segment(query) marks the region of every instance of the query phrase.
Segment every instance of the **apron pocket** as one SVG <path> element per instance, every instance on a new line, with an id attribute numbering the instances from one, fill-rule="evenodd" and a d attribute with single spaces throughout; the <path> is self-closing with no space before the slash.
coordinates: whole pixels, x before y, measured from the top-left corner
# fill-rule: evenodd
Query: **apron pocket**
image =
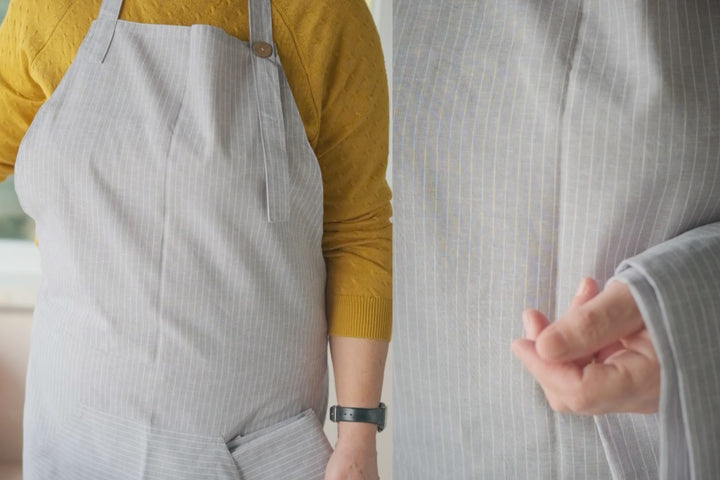
<path id="1" fill-rule="evenodd" d="M 79 411 L 60 423 L 60 427 L 56 432 L 42 431 L 42 424 L 36 426 L 26 440 L 25 480 L 96 480 L 161 479 L 184 480 L 240 480 L 235 463 L 229 458 L 221 436 L 179 432 L 148 425 L 82 405 Z"/>
<path id="2" fill-rule="evenodd" d="M 237 437 L 228 442 L 227 446 L 240 471 L 242 480 L 266 480 L 270 478 L 289 480 L 323 480 L 332 449 L 324 433 L 320 422 L 312 408 L 299 414 L 284 421 L 248 435 Z"/>

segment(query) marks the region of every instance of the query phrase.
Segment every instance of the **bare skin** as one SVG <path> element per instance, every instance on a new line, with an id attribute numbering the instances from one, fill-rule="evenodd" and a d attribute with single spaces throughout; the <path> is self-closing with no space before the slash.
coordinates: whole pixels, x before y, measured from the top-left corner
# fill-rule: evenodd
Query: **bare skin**
<path id="1" fill-rule="evenodd" d="M 648 331 L 628 286 L 615 280 L 602 293 L 594 279 L 582 279 L 575 297 L 566 313 L 552 324 L 542 312 L 527 309 L 522 316 L 527 337 L 513 341 L 512 350 L 542 387 L 552 410 L 587 415 L 610 413 L 653 413 L 658 411 L 660 386 L 660 365 Z"/>
<path id="2" fill-rule="evenodd" d="M 342 406 L 366 408 L 377 408 L 380 402 L 385 364 L 389 342 L 345 337 L 330 337 L 330 345 L 335 379 L 338 404 Z M 338 442 L 327 466 L 325 480 L 379 480 L 378 472 L 376 442 L 377 428 L 375 424 L 338 422 Z"/>

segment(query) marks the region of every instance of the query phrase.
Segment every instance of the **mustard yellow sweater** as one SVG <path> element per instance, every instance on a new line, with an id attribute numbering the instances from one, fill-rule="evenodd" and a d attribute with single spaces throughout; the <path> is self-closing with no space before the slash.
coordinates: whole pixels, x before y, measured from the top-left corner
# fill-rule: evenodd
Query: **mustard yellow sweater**
<path id="1" fill-rule="evenodd" d="M 273 0 L 273 20 L 275 41 L 310 142 L 318 158 L 323 176 L 325 202 L 323 248 L 328 274 L 327 294 L 329 330 L 332 335 L 390 340 L 392 291 L 391 256 L 390 191 L 385 179 L 388 151 L 389 117 L 387 84 L 379 38 L 371 16 L 363 0 Z M 70 65 L 101 5 L 101 0 L 12 0 L 5 20 L 0 28 L 0 182 L 12 173 L 19 144 L 38 110 L 51 95 Z M 186 2 L 166 0 L 126 0 L 121 15 L 124 20 L 146 23 L 183 25 L 208 24 L 223 28 L 227 33 L 247 42 L 249 36 L 247 0 L 209 0 Z"/>

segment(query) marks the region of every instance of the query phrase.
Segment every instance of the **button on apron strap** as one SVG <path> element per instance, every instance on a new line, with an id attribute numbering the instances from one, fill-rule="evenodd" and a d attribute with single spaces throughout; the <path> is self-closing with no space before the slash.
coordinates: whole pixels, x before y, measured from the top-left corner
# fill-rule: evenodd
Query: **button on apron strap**
<path id="1" fill-rule="evenodd" d="M 262 148 L 266 179 L 266 190 L 268 222 L 286 221 L 289 213 L 289 170 L 284 121 L 280 94 L 279 59 L 273 39 L 271 0 L 249 0 L 250 42 L 253 51 L 252 64 L 255 80 L 256 97 Z"/>
<path id="2" fill-rule="evenodd" d="M 92 43 L 90 47 L 92 50 L 89 56 L 92 61 L 99 63 L 103 62 L 107 54 L 114 35 L 116 26 L 124 0 L 103 0 L 99 15 L 95 21 Z"/>

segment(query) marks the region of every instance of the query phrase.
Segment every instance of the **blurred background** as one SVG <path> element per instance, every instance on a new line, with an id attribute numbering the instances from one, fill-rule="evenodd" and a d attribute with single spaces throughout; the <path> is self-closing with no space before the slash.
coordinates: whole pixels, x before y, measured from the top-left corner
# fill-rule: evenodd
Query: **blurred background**
<path id="1" fill-rule="evenodd" d="M 22 211 L 15 195 L 13 177 L 0 184 L 0 480 L 21 480 L 22 406 L 24 395 L 24 385 L 31 321 L 40 275 L 40 262 L 37 248 L 34 243 L 34 224 Z M 389 79 L 391 85 L 392 0 L 366 0 L 375 17 L 383 42 Z M 392 422 L 378 438 L 380 476 L 384 480 L 392 478 Z M 383 398 L 392 415 L 391 369 L 392 365 L 390 355 L 386 372 Z M 335 425 L 327 421 L 325 430 L 333 446 L 335 442 Z M 0 0 L 0 23 L 5 16 L 10 0 Z M 334 385 L 331 377 L 330 396 L 330 405 L 335 404 Z M 388 170 L 388 182 L 390 180 L 391 164 Z"/>
<path id="2" fill-rule="evenodd" d="M 15 195 L 13 177 L 0 184 L 0 238 L 9 239 L 23 239 L 28 240 L 33 238 L 34 233 L 34 228 L 32 222 L 22 211 Z M 9 2 L 9 0 L 0 0 L 0 21 L 5 15 Z"/>
<path id="3" fill-rule="evenodd" d="M 40 274 L 38 253 L 32 240 L 34 236 L 34 224 L 22 211 L 15 195 L 13 177 L 0 184 L 0 480 L 21 480 L 20 456 L 21 452 L 22 404 L 24 396 L 24 381 L 29 341 L 30 321 Z M 10 0 L 0 0 L 0 22 L 5 16 Z"/>

